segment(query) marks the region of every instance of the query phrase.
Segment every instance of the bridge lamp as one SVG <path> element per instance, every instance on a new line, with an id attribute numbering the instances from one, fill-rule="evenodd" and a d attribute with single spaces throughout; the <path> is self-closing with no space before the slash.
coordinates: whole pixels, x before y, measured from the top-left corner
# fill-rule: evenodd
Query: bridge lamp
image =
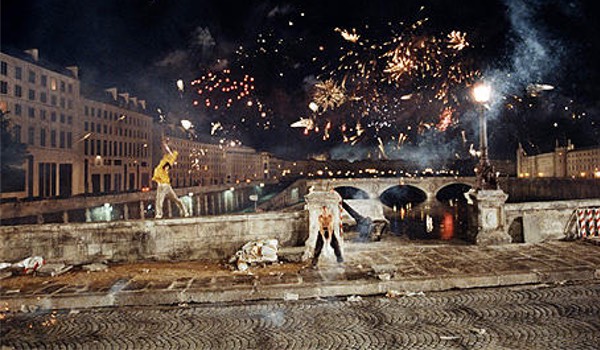
<path id="1" fill-rule="evenodd" d="M 485 114 L 485 106 L 489 101 L 491 96 L 492 90 L 490 86 L 484 82 L 480 82 L 473 87 L 472 94 L 475 101 L 480 105 L 479 119 L 480 133 L 479 131 L 480 150 L 481 154 L 477 174 L 477 189 L 495 189 L 496 185 L 495 175 L 490 165 L 488 157 L 488 151 L 487 128 Z"/>

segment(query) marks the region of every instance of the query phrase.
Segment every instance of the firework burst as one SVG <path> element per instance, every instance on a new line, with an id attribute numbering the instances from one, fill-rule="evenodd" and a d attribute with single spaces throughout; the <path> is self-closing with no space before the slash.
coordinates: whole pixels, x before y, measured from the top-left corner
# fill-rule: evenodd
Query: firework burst
<path id="1" fill-rule="evenodd" d="M 344 87 L 339 85 L 332 79 L 329 79 L 323 82 L 319 82 L 314 85 L 314 90 L 312 95 L 313 101 L 318 107 L 318 111 L 325 112 L 328 110 L 332 110 L 344 104 L 347 100 L 346 91 Z"/>

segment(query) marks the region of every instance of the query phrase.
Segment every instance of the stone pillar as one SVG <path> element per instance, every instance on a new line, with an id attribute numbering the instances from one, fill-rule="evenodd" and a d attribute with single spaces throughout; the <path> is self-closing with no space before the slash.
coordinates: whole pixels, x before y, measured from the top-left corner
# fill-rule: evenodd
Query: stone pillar
<path id="1" fill-rule="evenodd" d="M 305 208 L 309 213 L 309 234 L 307 239 L 305 242 L 305 250 L 302 260 L 307 261 L 313 257 L 314 250 L 316 243 L 317 236 L 319 233 L 319 224 L 318 219 L 323 206 L 327 206 L 333 217 L 334 232 L 343 252 L 343 239 L 340 233 L 340 204 L 342 200 L 341 196 L 336 191 L 333 190 L 329 191 L 315 191 L 311 192 L 305 196 Z M 329 258 L 326 253 L 330 249 L 324 246 L 320 258 L 322 260 L 331 258 L 335 262 L 335 256 Z"/>
<path id="2" fill-rule="evenodd" d="M 144 201 L 140 201 L 139 205 L 140 215 L 140 219 L 144 220 L 145 218 L 145 206 Z"/>
<path id="3" fill-rule="evenodd" d="M 201 208 L 202 210 L 202 196 L 201 194 L 197 194 L 199 195 L 195 196 L 196 200 L 196 210 L 197 216 L 200 216 L 202 213 Z"/>
<path id="4" fill-rule="evenodd" d="M 92 222 L 91 212 L 89 208 L 86 208 L 85 211 L 85 221 L 88 222 Z M 43 223 L 43 219 L 41 223 L 38 219 L 38 224 L 39 224 Z"/>
<path id="5" fill-rule="evenodd" d="M 127 203 L 124 203 L 123 210 L 123 216 L 124 220 L 129 220 L 129 208 Z"/>
<path id="6" fill-rule="evenodd" d="M 68 223 L 69 221 L 69 216 L 67 211 L 63 211 L 62 220 L 63 218 L 63 223 Z"/>
<path id="7" fill-rule="evenodd" d="M 511 243 L 511 237 L 508 233 L 506 221 L 506 216 L 504 210 L 504 204 L 509 196 L 501 190 L 479 190 L 471 194 L 473 201 L 473 207 L 471 225 L 471 235 L 477 245 L 495 245 Z"/>

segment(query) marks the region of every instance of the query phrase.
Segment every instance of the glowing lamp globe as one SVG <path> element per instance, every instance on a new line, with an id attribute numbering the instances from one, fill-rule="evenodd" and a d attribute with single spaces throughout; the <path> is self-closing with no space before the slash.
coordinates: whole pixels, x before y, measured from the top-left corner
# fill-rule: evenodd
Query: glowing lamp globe
<path id="1" fill-rule="evenodd" d="M 488 85 L 484 83 L 478 83 L 473 89 L 473 96 L 476 102 L 480 103 L 484 103 L 489 101 L 491 94 L 491 87 Z"/>
<path id="2" fill-rule="evenodd" d="M 182 126 L 185 130 L 189 130 L 192 126 L 192 123 L 188 120 L 181 120 L 181 124 Z"/>

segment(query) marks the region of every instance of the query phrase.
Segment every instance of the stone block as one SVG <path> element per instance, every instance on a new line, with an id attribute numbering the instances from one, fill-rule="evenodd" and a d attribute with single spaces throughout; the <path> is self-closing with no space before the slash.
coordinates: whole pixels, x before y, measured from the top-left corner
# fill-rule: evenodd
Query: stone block
<path id="1" fill-rule="evenodd" d="M 38 269 L 36 273 L 41 276 L 56 276 L 64 273 L 72 269 L 73 265 L 66 265 L 62 263 L 50 263 L 44 265 Z"/>
<path id="2" fill-rule="evenodd" d="M 575 269 L 548 271 L 542 271 L 538 272 L 539 278 L 539 283 L 550 283 L 568 281 L 593 280 L 595 277 L 596 270 L 591 268 L 578 268 L 580 269 Z"/>
<path id="3" fill-rule="evenodd" d="M 530 272 L 532 273 L 527 273 L 511 274 L 511 273 L 503 275 L 502 274 L 498 276 L 499 284 L 501 286 L 513 285 L 530 284 L 539 282 L 539 277 L 536 273 Z"/>
<path id="4" fill-rule="evenodd" d="M 499 280 L 498 276 L 463 276 L 459 277 L 452 277 L 445 279 L 456 288 L 462 289 L 499 286 Z"/>
<path id="5" fill-rule="evenodd" d="M 83 271 L 94 272 L 106 271 L 108 268 L 108 266 L 104 264 L 100 263 L 91 263 L 93 264 L 89 264 L 82 266 Z"/>

